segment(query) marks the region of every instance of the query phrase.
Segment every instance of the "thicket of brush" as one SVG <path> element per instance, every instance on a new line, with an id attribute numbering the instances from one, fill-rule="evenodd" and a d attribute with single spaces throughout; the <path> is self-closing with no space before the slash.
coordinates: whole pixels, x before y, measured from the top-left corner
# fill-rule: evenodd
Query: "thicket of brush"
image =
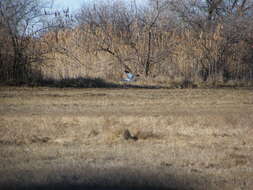
<path id="1" fill-rule="evenodd" d="M 150 0 L 138 6 L 133 0 L 129 5 L 119 0 L 91 5 L 85 4 L 74 17 L 66 10 L 49 14 L 47 9 L 36 9 L 30 7 L 29 1 L 39 3 L 35 0 L 21 1 L 28 9 L 29 15 L 25 17 L 29 22 L 23 22 L 21 16 L 19 24 L 14 22 L 8 15 L 11 9 L 6 9 L 6 4 L 10 7 L 17 7 L 20 3 L 8 5 L 9 0 L 3 0 L 0 4 L 0 81 L 30 81 L 46 79 L 54 79 L 59 80 L 73 78 L 87 77 L 102 78 L 108 80 L 119 81 L 122 77 L 123 70 L 127 70 L 140 75 L 142 80 L 178 84 L 184 87 L 195 85 L 207 85 L 214 86 L 227 84 L 234 85 L 251 85 L 253 80 L 253 4 L 252 0 L 193 0 L 183 0 L 179 1 L 173 0 Z M 44 24 L 35 26 L 38 33 L 31 32 L 31 25 L 36 24 L 28 19 L 34 16 L 35 20 L 42 19 Z M 43 19 L 46 15 L 48 20 Z"/>

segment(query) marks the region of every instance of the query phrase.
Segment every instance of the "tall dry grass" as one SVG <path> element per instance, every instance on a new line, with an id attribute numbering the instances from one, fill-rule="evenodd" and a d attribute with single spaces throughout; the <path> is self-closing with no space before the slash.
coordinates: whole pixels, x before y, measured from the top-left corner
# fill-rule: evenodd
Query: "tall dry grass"
<path id="1" fill-rule="evenodd" d="M 213 32 L 203 31 L 196 32 L 191 30 L 175 31 L 155 31 L 154 34 L 153 52 L 151 57 L 152 63 L 150 78 L 162 78 L 169 81 L 181 80 L 184 81 L 191 81 L 197 84 L 205 83 L 211 85 L 223 84 L 229 81 L 248 81 L 252 80 L 252 48 L 249 43 L 243 40 L 233 43 L 227 40 L 223 30 L 224 25 L 218 25 Z M 104 32 L 98 36 L 88 36 L 90 40 L 87 40 L 87 37 L 82 29 L 76 29 L 69 31 L 61 31 L 55 41 L 50 38 L 54 51 L 48 55 L 51 61 L 47 61 L 42 70 L 43 76 L 58 79 L 84 77 L 98 77 L 111 80 L 121 80 L 123 71 L 126 67 L 131 69 L 134 73 L 137 73 L 144 77 L 144 68 L 143 61 L 146 57 L 145 52 L 146 41 L 145 37 L 147 33 L 139 31 L 140 38 L 135 42 L 135 48 L 128 44 L 124 44 L 123 37 L 116 36 L 111 43 L 113 44 L 112 51 L 116 52 L 124 64 L 120 64 L 116 56 L 104 51 L 95 51 L 94 49 L 98 47 L 99 38 L 103 38 Z"/>
<path id="2" fill-rule="evenodd" d="M 150 10 L 133 14 L 123 5 L 116 4 L 112 6 L 106 5 L 101 5 L 96 7 L 83 10 L 78 17 L 78 24 L 71 28 L 57 28 L 46 33 L 32 45 L 26 46 L 24 57 L 37 50 L 44 50 L 43 59 L 39 59 L 33 68 L 42 79 L 52 79 L 57 80 L 79 78 L 100 78 L 108 80 L 117 81 L 122 80 L 123 70 L 129 70 L 147 81 L 147 79 L 170 82 L 177 82 L 184 84 L 208 85 L 213 86 L 228 84 L 252 84 L 253 74 L 253 39 L 251 34 L 253 30 L 250 26 L 252 22 L 247 17 L 239 15 L 235 22 L 227 15 L 229 23 L 224 20 L 219 20 L 211 24 L 202 20 L 204 24 L 199 28 L 183 22 L 174 17 L 164 14 L 170 9 L 162 6 L 154 9 L 150 4 Z M 7 62 L 13 62 L 11 57 L 8 53 L 7 49 L 3 49 L 0 54 L 1 65 L 0 71 L 2 74 L 1 81 L 7 80 L 9 71 L 8 66 Z M 246 30 L 243 34 L 239 33 L 244 29 Z M 22 72 L 33 72 L 25 70 Z M 5 43 L 10 44 L 7 40 Z"/>

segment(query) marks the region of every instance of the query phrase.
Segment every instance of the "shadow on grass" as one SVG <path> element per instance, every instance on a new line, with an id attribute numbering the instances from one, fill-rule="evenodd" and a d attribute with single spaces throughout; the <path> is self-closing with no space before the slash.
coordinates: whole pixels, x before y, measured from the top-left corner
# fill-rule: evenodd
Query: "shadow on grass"
<path id="1" fill-rule="evenodd" d="M 39 173 L 34 176 L 27 174 L 22 174 L 22 171 L 19 175 L 23 175 L 23 179 L 19 179 L 20 182 L 13 183 L 2 185 L 0 182 L 0 189 L 3 190 L 34 190 L 32 189 L 41 190 L 56 190 L 60 189 L 67 190 L 191 190 L 195 189 L 197 184 L 198 189 L 207 189 L 208 185 L 203 183 L 206 180 L 194 178 L 192 175 L 188 175 L 177 177 L 173 176 L 173 174 L 169 174 L 161 173 L 157 171 L 154 173 L 146 171 L 142 172 L 138 170 L 108 169 L 95 169 L 92 171 L 88 171 L 84 174 L 77 174 L 73 171 L 69 171 L 62 173 L 62 171 L 58 173 L 53 175 L 48 172 L 46 176 L 39 176 L 38 177 Z M 34 178 L 37 179 L 45 179 L 43 183 L 39 183 L 29 182 L 29 180 L 34 182 Z M 198 183 L 202 181 L 202 184 Z"/>
<path id="2" fill-rule="evenodd" d="M 138 85 L 133 83 L 135 82 L 126 82 L 122 84 L 118 83 L 109 82 L 103 79 L 99 78 L 86 78 L 80 77 L 78 78 L 71 78 L 58 80 L 54 79 L 41 79 L 33 81 L 26 82 L 14 81 L 9 81 L 4 83 L 4 85 L 17 86 L 22 86 L 41 87 L 45 87 L 66 88 L 134 88 L 153 89 L 157 89 L 166 88 L 161 86 L 147 85 Z"/>

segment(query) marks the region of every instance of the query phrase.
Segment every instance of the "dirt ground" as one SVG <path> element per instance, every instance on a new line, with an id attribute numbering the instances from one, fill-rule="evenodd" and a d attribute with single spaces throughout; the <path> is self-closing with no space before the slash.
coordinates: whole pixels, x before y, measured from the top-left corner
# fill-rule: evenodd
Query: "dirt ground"
<path id="1" fill-rule="evenodd" d="M 144 189 L 221 189 L 225 190 L 238 189 L 253 189 L 253 89 L 247 89 L 152 89 L 80 89 L 32 88 L 0 87 L 0 189 Z"/>

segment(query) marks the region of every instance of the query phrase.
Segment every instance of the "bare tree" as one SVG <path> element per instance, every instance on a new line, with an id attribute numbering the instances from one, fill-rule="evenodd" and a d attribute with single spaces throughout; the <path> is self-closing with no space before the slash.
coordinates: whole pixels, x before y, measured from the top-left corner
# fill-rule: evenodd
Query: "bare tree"
<path id="1" fill-rule="evenodd" d="M 140 72 L 147 76 L 149 75 L 152 67 L 158 61 L 153 57 L 156 57 L 154 52 L 156 48 L 155 41 L 157 31 L 159 31 L 159 21 L 163 12 L 165 12 L 168 7 L 168 1 L 154 0 L 149 2 L 148 6 L 138 6 L 133 2 L 129 7 L 125 5 L 123 1 L 117 1 L 117 3 L 93 5 L 93 7 L 84 7 L 79 17 L 79 21 L 82 26 L 82 30 L 84 31 L 84 35 L 89 36 L 92 40 L 92 46 L 96 52 L 105 52 L 115 57 L 117 61 L 124 69 L 135 72 Z"/>
<path id="2" fill-rule="evenodd" d="M 0 10 L 1 26 L 3 32 L 7 38 L 4 40 L 7 40 L 6 43 L 9 47 L 7 51 L 10 63 L 5 63 L 12 66 L 11 71 L 7 71 L 6 72 L 2 62 L 2 73 L 9 73 L 8 77 L 11 80 L 27 80 L 29 77 L 29 64 L 38 61 L 38 55 L 42 55 L 42 52 L 38 52 L 39 48 L 35 49 L 31 47 L 38 46 L 38 41 L 37 39 L 40 35 L 46 28 L 42 27 L 42 17 L 48 16 L 41 10 L 46 10 L 47 6 L 39 0 L 2 0 L 0 3 Z M 6 60 L 2 60 L 3 63 Z"/>
<path id="3" fill-rule="evenodd" d="M 83 7 L 78 17 L 79 22 L 81 26 L 81 30 L 82 30 L 87 38 L 92 39 L 89 44 L 90 44 L 90 51 L 97 52 L 105 52 L 116 58 L 117 62 L 124 68 L 131 71 L 131 68 L 125 63 L 125 59 L 124 54 L 121 48 L 121 44 L 127 45 L 131 45 L 132 31 L 131 26 L 134 20 L 133 16 L 127 10 L 123 1 L 119 1 L 111 4 L 102 4 L 96 5 L 95 3 L 92 7 L 86 6 Z"/>
<path id="4" fill-rule="evenodd" d="M 234 68 L 237 77 L 241 78 L 242 74 L 246 76 L 245 71 L 241 71 L 246 69 L 245 63 L 247 62 L 247 68 L 252 71 L 250 60 L 250 58 L 246 55 L 251 53 L 246 53 L 242 51 L 235 51 L 235 48 L 244 45 L 247 50 L 252 42 L 252 37 L 250 37 L 250 33 L 252 33 L 252 14 L 253 2 L 250 0 L 209 0 L 201 1 L 203 0 L 177 1 L 171 0 L 171 10 L 175 12 L 182 24 L 184 33 L 192 34 L 184 38 L 190 41 L 194 41 L 200 47 L 196 47 L 202 54 L 199 59 L 195 58 L 196 68 L 200 69 L 199 73 L 200 73 L 204 80 L 211 77 L 213 81 L 216 80 L 216 76 L 222 74 L 224 78 L 230 78 L 233 76 L 231 68 Z M 238 57 L 233 60 L 229 59 L 232 57 Z M 233 63 L 232 67 L 231 62 L 239 62 L 237 63 Z"/>
<path id="5" fill-rule="evenodd" d="M 150 7 L 149 9 L 144 11 L 143 16 L 138 18 L 143 22 L 145 30 L 147 31 L 147 36 L 148 34 L 147 41 L 148 41 L 147 46 L 147 53 L 145 63 L 144 61 L 145 76 L 149 76 L 150 70 L 151 68 L 156 62 L 154 58 L 151 56 L 154 56 L 154 48 L 151 47 L 154 46 L 154 39 L 155 34 L 159 29 L 159 22 L 164 11 L 167 11 L 169 5 L 167 1 L 157 0 L 150 0 Z"/>

